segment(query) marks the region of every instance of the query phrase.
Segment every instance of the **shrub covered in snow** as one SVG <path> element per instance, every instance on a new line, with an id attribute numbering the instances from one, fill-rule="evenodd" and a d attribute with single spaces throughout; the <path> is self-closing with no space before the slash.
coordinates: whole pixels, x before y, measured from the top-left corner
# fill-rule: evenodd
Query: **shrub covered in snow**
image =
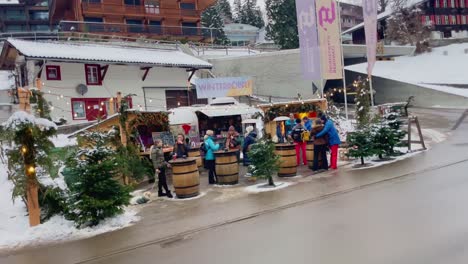
<path id="1" fill-rule="evenodd" d="M 103 220 L 109 217 L 112 217 L 123 212 L 124 206 L 129 204 L 130 197 L 129 188 L 121 185 L 115 178 L 119 172 L 118 164 L 116 161 L 116 151 L 109 147 L 110 135 L 96 132 L 88 132 L 82 136 L 88 144 L 78 149 L 73 157 L 69 158 L 66 163 L 66 177 L 65 179 L 69 189 L 67 201 L 66 217 L 75 222 L 78 227 L 93 226 L 98 224 Z"/>

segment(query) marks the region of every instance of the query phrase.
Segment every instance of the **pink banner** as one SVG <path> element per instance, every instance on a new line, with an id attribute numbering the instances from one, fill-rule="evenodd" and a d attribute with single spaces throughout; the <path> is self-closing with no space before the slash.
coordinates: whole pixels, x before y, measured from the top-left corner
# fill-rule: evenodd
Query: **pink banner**
<path id="1" fill-rule="evenodd" d="M 340 19 L 337 14 L 338 6 L 334 0 L 316 0 L 316 10 L 318 25 L 319 46 L 320 48 L 321 60 L 322 78 L 327 80 L 330 79 L 339 79 L 343 78 L 342 69 L 341 47 L 340 28 Z"/>
<path id="2" fill-rule="evenodd" d="M 320 71 L 320 55 L 317 32 L 317 28 L 315 8 L 315 0 L 296 0 L 296 7 L 298 26 L 299 40 L 300 46 L 302 70 L 304 79 L 313 80 L 321 80 Z"/>
<path id="3" fill-rule="evenodd" d="M 375 64 L 376 59 L 377 39 L 377 4 L 376 0 L 363 0 L 363 11 L 365 34 L 366 40 L 367 54 L 367 58 L 368 64 L 367 71 L 369 78 L 372 74 L 372 71 Z"/>

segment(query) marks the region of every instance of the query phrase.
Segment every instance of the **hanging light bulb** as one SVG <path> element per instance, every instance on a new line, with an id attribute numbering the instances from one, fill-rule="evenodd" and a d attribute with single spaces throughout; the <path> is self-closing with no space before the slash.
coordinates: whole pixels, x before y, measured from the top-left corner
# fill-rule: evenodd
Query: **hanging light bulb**
<path id="1" fill-rule="evenodd" d="M 286 104 L 285 106 L 287 109 L 288 105 L 288 104 Z"/>
<path id="2" fill-rule="evenodd" d="M 331 97 L 335 95 L 333 94 L 332 92 L 330 95 Z"/>
<path id="3" fill-rule="evenodd" d="M 104 102 L 101 102 L 102 107 L 104 104 Z"/>
<path id="4" fill-rule="evenodd" d="M 57 96 L 57 100 L 60 100 L 60 98 L 61 97 Z"/>
<path id="5" fill-rule="evenodd" d="M 35 168 L 32 166 L 31 165 L 28 169 L 28 172 L 32 174 L 33 173 L 35 172 Z"/>
<path id="6" fill-rule="evenodd" d="M 99 108 L 99 111 L 103 111 L 103 108 Z"/>
<path id="7" fill-rule="evenodd" d="M 51 92 L 49 89 L 48 91 L 49 95 Z"/>
<path id="8" fill-rule="evenodd" d="M 90 106 L 88 106 L 87 108 L 89 111 L 90 107 Z"/>
<path id="9" fill-rule="evenodd" d="M 27 149 L 24 145 L 21 149 L 21 150 L 24 155 L 27 151 Z"/>
<path id="10" fill-rule="evenodd" d="M 51 105 L 50 110 L 53 111 L 54 109 L 53 105 L 52 107 Z"/>
<path id="11" fill-rule="evenodd" d="M 152 101 L 154 100 L 150 99 L 149 102 L 152 103 Z"/>
<path id="12" fill-rule="evenodd" d="M 177 102 L 177 105 L 180 106 L 180 102 Z"/>
<path id="13" fill-rule="evenodd" d="M 75 119 L 77 117 L 77 113 L 75 113 L 74 115 Z"/>
<path id="14" fill-rule="evenodd" d="M 63 93 L 62 95 L 61 93 L 60 98 L 64 98 Z"/>

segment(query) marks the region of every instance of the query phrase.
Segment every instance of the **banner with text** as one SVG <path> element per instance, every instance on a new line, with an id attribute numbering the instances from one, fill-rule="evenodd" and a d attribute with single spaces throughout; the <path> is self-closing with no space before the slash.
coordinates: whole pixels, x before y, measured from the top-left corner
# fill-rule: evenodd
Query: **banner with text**
<path id="1" fill-rule="evenodd" d="M 296 0 L 296 6 L 299 38 L 301 57 L 302 71 L 304 79 L 313 80 L 317 80 L 321 79 L 320 72 L 320 53 L 318 45 L 317 24 L 315 9 L 315 0 Z"/>
<path id="2" fill-rule="evenodd" d="M 244 77 L 228 77 L 226 78 L 216 78 L 196 79 L 195 82 L 197 94 L 198 99 L 199 98 L 230 97 L 245 96 L 252 95 L 253 89 L 253 82 L 250 78 Z"/>
<path id="3" fill-rule="evenodd" d="M 340 28 L 340 19 L 337 14 L 338 8 L 335 0 L 316 0 L 316 12 L 318 27 L 318 34 L 321 59 L 322 78 L 327 80 L 330 79 L 340 79 L 343 77 L 342 71 L 343 64 L 342 66 Z"/>
<path id="4" fill-rule="evenodd" d="M 376 59 L 377 41 L 377 0 L 363 0 L 363 12 L 365 33 L 367 52 L 367 57 L 368 65 L 367 70 L 368 76 L 372 76 L 372 71 L 375 64 Z"/>

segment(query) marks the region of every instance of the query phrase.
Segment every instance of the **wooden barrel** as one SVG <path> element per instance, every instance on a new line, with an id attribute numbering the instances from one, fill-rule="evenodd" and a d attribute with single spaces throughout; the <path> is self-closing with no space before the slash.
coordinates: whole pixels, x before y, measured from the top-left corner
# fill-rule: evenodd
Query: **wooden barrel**
<path id="1" fill-rule="evenodd" d="M 177 197 L 182 199 L 197 196 L 199 193 L 199 173 L 195 157 L 193 158 L 189 157 L 184 159 L 178 159 L 169 161 L 172 167 L 173 177 L 173 184 Z"/>
<path id="2" fill-rule="evenodd" d="M 275 153 L 280 156 L 280 168 L 278 172 L 278 176 L 283 177 L 292 177 L 296 175 L 297 171 L 296 159 L 295 146 L 292 144 L 276 144 L 275 147 Z"/>
<path id="3" fill-rule="evenodd" d="M 188 156 L 191 157 L 196 158 L 197 167 L 201 167 L 203 165 L 200 150 L 200 148 L 192 148 L 188 150 Z"/>
<path id="4" fill-rule="evenodd" d="M 313 168 L 314 152 L 314 145 L 313 141 L 307 141 L 306 152 L 307 163 L 309 168 L 311 169 Z"/>
<path id="5" fill-rule="evenodd" d="M 230 150 L 228 151 L 221 151 L 215 152 L 216 175 L 218 180 L 218 184 L 223 185 L 230 185 L 237 184 L 239 180 L 239 166 L 237 156 L 237 150 Z"/>

